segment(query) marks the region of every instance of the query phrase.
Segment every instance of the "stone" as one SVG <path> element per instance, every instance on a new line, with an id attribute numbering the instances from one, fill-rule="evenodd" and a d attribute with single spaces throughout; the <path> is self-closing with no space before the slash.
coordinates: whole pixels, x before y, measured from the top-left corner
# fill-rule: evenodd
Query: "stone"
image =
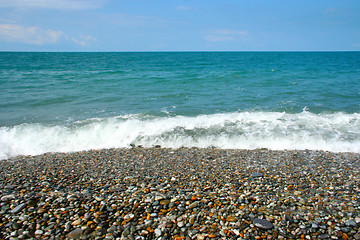
<path id="1" fill-rule="evenodd" d="M 289 214 L 285 214 L 285 220 L 290 223 L 290 224 L 294 222 L 294 221 L 293 217 Z"/>
<path id="2" fill-rule="evenodd" d="M 349 220 L 346 222 L 345 223 L 346 226 L 351 227 L 356 227 L 357 225 L 355 221 L 351 219 L 352 220 Z"/>
<path id="3" fill-rule="evenodd" d="M 187 207 L 190 209 L 196 208 L 198 206 L 199 202 L 200 201 L 196 201 L 192 203 Z"/>
<path id="4" fill-rule="evenodd" d="M 160 205 L 168 205 L 170 202 L 170 200 L 160 200 Z"/>
<path id="5" fill-rule="evenodd" d="M 317 236 L 319 237 L 317 238 L 322 239 L 329 239 L 331 236 L 328 234 L 321 234 Z"/>
<path id="6" fill-rule="evenodd" d="M 36 230 L 34 234 L 37 235 L 42 235 L 43 233 L 43 231 L 38 229 L 39 230 Z"/>
<path id="7" fill-rule="evenodd" d="M 94 197 L 96 201 L 100 201 L 99 202 L 103 200 L 103 198 L 98 196 L 96 196 Z"/>
<path id="8" fill-rule="evenodd" d="M 1 196 L 1 201 L 8 201 L 13 199 L 16 197 L 12 194 L 8 195 L 6 195 L 2 197 Z"/>
<path id="9" fill-rule="evenodd" d="M 231 222 L 236 222 L 237 220 L 238 219 L 232 216 L 230 216 L 226 218 L 226 221 Z"/>
<path id="10" fill-rule="evenodd" d="M 262 173 L 253 173 L 252 176 L 253 178 L 262 177 L 265 175 Z"/>
<path id="11" fill-rule="evenodd" d="M 14 186 L 12 185 L 7 185 L 3 188 L 6 190 L 13 190 L 14 188 Z"/>
<path id="12" fill-rule="evenodd" d="M 128 228 L 126 228 L 122 233 L 123 236 L 126 237 L 130 234 L 130 229 Z"/>
<path id="13" fill-rule="evenodd" d="M 13 229 L 17 230 L 21 229 L 22 225 L 22 223 L 21 223 L 16 222 L 12 224 Z"/>
<path id="14" fill-rule="evenodd" d="M 130 149 L 95 151 L 66 154 L 56 154 L 54 158 L 49 154 L 31 157 L 22 157 L 17 161 L 0 161 L 0 169 L 6 169 L 7 175 L 1 175 L 4 184 L 16 182 L 22 183 L 15 192 L 1 191 L 0 212 L 1 220 L 0 231 L 4 239 L 125 239 L 237 239 L 360 239 L 359 231 L 360 219 L 357 200 L 354 195 L 360 177 L 358 173 L 360 168 L 359 154 L 345 153 L 340 155 L 319 151 L 304 152 L 299 150 L 262 152 L 209 149 L 175 149 L 167 160 L 168 149 L 144 149 Z M 26 207 L 15 215 L 10 212 L 22 203 L 27 203 Z M 263 177 L 253 178 L 251 173 L 263 173 Z M 216 161 L 210 161 L 206 158 L 210 154 Z M 55 188 L 60 184 L 64 186 L 59 191 Z M 300 197 L 295 196 L 295 191 L 301 192 Z M 176 181 L 171 182 L 172 175 L 176 177 Z M 111 189 L 119 189 L 116 193 Z"/>
<path id="15" fill-rule="evenodd" d="M 36 200 L 38 199 L 32 199 L 27 202 L 29 206 L 33 207 L 36 206 L 38 201 Z"/>
<path id="16" fill-rule="evenodd" d="M 234 228 L 233 233 L 238 236 L 240 235 L 240 231 L 236 229 L 235 230 Z"/>
<path id="17" fill-rule="evenodd" d="M 162 234 L 162 233 L 161 229 L 157 228 L 156 228 L 154 232 L 156 237 L 160 237 Z"/>
<path id="18" fill-rule="evenodd" d="M 318 229 L 319 227 L 320 226 L 316 223 L 312 223 L 311 227 L 315 229 Z"/>
<path id="19" fill-rule="evenodd" d="M 190 225 L 191 224 L 194 224 L 195 222 L 195 215 L 192 215 L 189 220 Z"/>
<path id="20" fill-rule="evenodd" d="M 197 237 L 197 240 L 205 240 L 206 236 L 205 234 L 199 234 L 195 237 Z"/>
<path id="21" fill-rule="evenodd" d="M 47 211 L 46 210 L 45 208 L 41 208 L 36 212 L 40 214 L 41 214 Z"/>
<path id="22" fill-rule="evenodd" d="M 155 201 L 157 201 L 165 199 L 165 196 L 161 194 L 159 194 L 155 196 Z"/>
<path id="23" fill-rule="evenodd" d="M 13 209 L 12 208 L 11 213 L 16 214 L 23 210 L 27 205 L 26 203 L 21 203 L 23 204 L 20 204 Z"/>
<path id="24" fill-rule="evenodd" d="M 76 201 L 78 199 L 76 195 L 70 195 L 67 197 L 68 201 Z"/>
<path id="25" fill-rule="evenodd" d="M 76 226 L 80 224 L 81 223 L 81 219 L 78 219 L 74 221 L 70 224 L 73 226 Z"/>
<path id="26" fill-rule="evenodd" d="M 272 229 L 274 226 L 273 224 L 266 220 L 257 218 L 253 220 L 253 224 L 257 227 L 261 229 L 268 230 Z"/>
<path id="27" fill-rule="evenodd" d="M 68 234 L 68 238 L 73 239 L 78 238 L 82 233 L 83 232 L 81 228 L 78 228 L 72 231 Z"/>

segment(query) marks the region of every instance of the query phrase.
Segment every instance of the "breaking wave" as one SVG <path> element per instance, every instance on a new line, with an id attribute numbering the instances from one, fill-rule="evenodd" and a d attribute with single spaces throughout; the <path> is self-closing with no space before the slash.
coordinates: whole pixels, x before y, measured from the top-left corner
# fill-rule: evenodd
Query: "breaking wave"
<path id="1" fill-rule="evenodd" d="M 133 114 L 101 119 L 89 119 L 65 125 L 25 124 L 0 128 L 0 160 L 19 155 L 36 155 L 48 152 L 69 152 L 94 149 L 129 147 L 133 144 L 148 147 L 159 145 L 172 148 L 187 147 L 214 147 L 228 149 L 247 149 L 266 148 L 275 150 L 296 149 L 323 150 L 337 152 L 360 152 L 360 114 L 335 113 L 317 114 L 305 111 L 295 114 L 276 112 L 239 112 L 193 116 L 175 116 L 159 117 L 148 115 Z"/>

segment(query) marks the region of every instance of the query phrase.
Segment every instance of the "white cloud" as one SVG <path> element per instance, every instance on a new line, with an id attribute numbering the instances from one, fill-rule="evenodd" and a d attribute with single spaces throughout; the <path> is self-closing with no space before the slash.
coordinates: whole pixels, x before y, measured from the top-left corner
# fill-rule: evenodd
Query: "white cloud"
<path id="1" fill-rule="evenodd" d="M 0 3 L 0 7 L 4 7 L 27 8 L 43 8 L 50 9 L 71 10 L 75 10 L 94 9 L 99 8 L 103 5 L 106 0 L 1 0 Z"/>
<path id="2" fill-rule="evenodd" d="M 0 18 L 0 22 L 12 23 L 16 23 L 16 21 L 8 19 L 4 19 Z"/>
<path id="3" fill-rule="evenodd" d="M 241 39 L 249 35 L 247 31 L 234 30 L 228 29 L 212 29 L 214 30 L 207 31 L 207 33 L 204 38 L 208 41 L 214 42 L 231 41 Z"/>
<path id="4" fill-rule="evenodd" d="M 82 46 L 85 46 L 89 44 L 89 42 L 94 41 L 96 41 L 96 39 L 91 36 L 87 35 L 79 35 L 81 36 L 77 38 L 73 37 L 71 39 L 73 42 Z"/>
<path id="5" fill-rule="evenodd" d="M 42 44 L 54 43 L 58 42 L 64 35 L 63 31 L 59 31 L 48 29 L 50 30 L 44 30 L 34 26 L 30 27 L 25 27 L 20 25 L 14 24 L 0 24 L 0 38 L 4 39 L 11 42 L 20 42 L 29 44 L 44 45 Z"/>

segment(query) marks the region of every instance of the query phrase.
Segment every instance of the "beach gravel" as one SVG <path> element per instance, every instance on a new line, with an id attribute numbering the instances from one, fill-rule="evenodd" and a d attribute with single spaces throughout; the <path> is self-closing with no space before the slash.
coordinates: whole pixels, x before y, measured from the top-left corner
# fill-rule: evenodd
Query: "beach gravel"
<path id="1" fill-rule="evenodd" d="M 198 240 L 205 239 L 360 239 L 360 153 L 336 153 L 321 151 L 296 150 L 272 151 L 266 149 L 246 150 L 224 150 L 212 148 L 182 148 L 174 149 L 157 147 L 153 148 L 131 147 L 133 148 L 96 150 L 72 153 L 52 153 L 36 156 L 22 156 L 0 161 L 0 239 L 194 239 Z"/>

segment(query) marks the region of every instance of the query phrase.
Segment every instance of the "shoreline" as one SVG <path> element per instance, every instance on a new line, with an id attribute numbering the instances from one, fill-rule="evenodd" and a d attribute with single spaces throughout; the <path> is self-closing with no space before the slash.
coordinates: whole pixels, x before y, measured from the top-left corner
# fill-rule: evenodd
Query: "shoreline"
<path id="1" fill-rule="evenodd" d="M 261 239 L 360 239 L 360 153 L 343 153 L 309 150 L 276 150 L 260 149 L 250 150 L 203 148 L 133 148 L 94 150 L 71 153 L 48 153 L 36 156 L 20 156 L 0 161 L 1 174 L 0 178 L 1 210 L 0 238 L 26 239 L 31 238 L 56 239 L 74 238 L 89 239 Z"/>

